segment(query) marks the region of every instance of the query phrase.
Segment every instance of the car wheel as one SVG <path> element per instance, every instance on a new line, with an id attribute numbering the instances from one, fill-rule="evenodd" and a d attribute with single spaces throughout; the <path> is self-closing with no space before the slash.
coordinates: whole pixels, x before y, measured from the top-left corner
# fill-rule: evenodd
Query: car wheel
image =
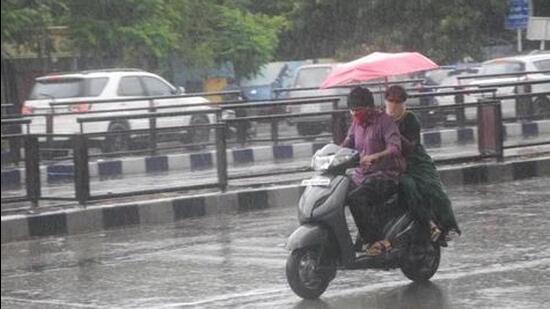
<path id="1" fill-rule="evenodd" d="M 131 146 L 131 138 L 129 133 L 123 131 L 127 131 L 130 129 L 128 125 L 124 123 L 113 123 L 109 125 L 107 137 L 105 139 L 103 147 L 103 153 L 115 153 L 124 152 L 130 150 Z"/>

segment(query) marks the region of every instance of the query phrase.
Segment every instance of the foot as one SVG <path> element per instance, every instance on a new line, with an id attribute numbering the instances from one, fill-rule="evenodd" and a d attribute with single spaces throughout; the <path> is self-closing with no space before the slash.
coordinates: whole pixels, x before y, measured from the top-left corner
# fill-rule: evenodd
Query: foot
<path id="1" fill-rule="evenodd" d="M 367 256 L 376 256 L 388 251 L 392 248 L 390 241 L 386 240 L 381 240 L 372 244 L 367 248 L 366 253 Z"/>
<path id="2" fill-rule="evenodd" d="M 450 241 L 455 239 L 459 237 L 460 235 L 460 233 L 456 230 L 455 229 L 451 229 L 445 236 L 445 241 Z"/>
<path id="3" fill-rule="evenodd" d="M 436 242 L 439 238 L 441 236 L 442 232 L 436 225 L 432 225 L 430 231 L 430 237 L 433 242 Z"/>

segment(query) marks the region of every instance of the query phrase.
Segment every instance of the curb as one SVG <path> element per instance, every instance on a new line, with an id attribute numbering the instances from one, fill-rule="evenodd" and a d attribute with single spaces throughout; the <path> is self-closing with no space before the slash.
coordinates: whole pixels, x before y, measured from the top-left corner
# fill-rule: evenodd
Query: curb
<path id="1" fill-rule="evenodd" d="M 1 216 L 1 243 L 28 239 L 36 237 L 69 235 L 142 224 L 165 224 L 191 218 L 243 212 L 276 207 L 287 207 L 291 205 L 296 205 L 304 188 L 300 185 L 287 185 L 278 187 L 221 193 L 215 193 L 175 198 L 170 198 L 113 205 L 93 206 L 53 211 L 47 211 L 37 214 L 24 214 Z M 550 176 L 550 157 L 502 163 L 489 163 L 455 167 L 443 167 L 439 169 L 441 179 L 448 186 L 459 186 L 473 184 L 484 184 L 525 179 L 533 177 Z"/>
<path id="2" fill-rule="evenodd" d="M 101 179 L 133 174 L 149 174 L 170 171 L 192 171 L 212 169 L 216 167 L 216 154 L 213 150 L 207 152 L 130 158 L 115 160 L 103 160 L 89 163 L 89 171 L 90 177 L 97 177 Z M 228 166 L 236 166 L 258 162 L 269 162 L 299 158 L 309 158 L 319 149 L 326 144 L 319 142 L 317 143 L 300 143 L 289 145 L 259 146 L 250 148 L 227 149 L 227 160 Z M 477 129 L 469 127 L 452 129 L 421 132 L 421 142 L 427 148 L 437 148 L 449 145 L 461 145 L 475 143 L 477 139 Z M 536 122 L 510 123 L 504 125 L 504 138 L 513 137 L 533 138 L 543 134 L 550 133 L 550 119 Z M 74 175 L 74 165 L 69 163 L 41 166 L 41 182 L 46 183 L 72 182 Z M 25 171 L 19 167 L 1 172 L 2 186 L 8 187 L 19 186 L 25 181 Z"/>

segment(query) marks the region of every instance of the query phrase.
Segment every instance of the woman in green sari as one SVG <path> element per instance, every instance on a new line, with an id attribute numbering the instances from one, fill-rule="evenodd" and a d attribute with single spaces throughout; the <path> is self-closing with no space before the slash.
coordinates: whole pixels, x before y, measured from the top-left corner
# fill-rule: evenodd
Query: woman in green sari
<path id="1" fill-rule="evenodd" d="M 424 225 L 429 226 L 432 240 L 436 241 L 442 236 L 447 240 L 451 239 L 453 234 L 460 235 L 461 231 L 458 226 L 450 202 L 433 161 L 420 142 L 420 122 L 414 113 L 406 110 L 405 102 L 407 98 L 407 93 L 403 87 L 395 85 L 390 87 L 385 91 L 386 111 L 397 123 L 402 137 L 402 150 L 407 162 L 407 172 L 400 177 L 400 193 L 401 199 L 412 212 L 416 219 Z"/>

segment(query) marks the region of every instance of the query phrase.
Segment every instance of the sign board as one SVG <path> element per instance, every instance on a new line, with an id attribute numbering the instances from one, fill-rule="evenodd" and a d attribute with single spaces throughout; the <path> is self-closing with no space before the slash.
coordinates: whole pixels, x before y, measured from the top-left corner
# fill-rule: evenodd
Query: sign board
<path id="1" fill-rule="evenodd" d="M 550 41 L 550 17 L 531 17 L 529 20 L 527 35 L 527 38 L 530 40 Z"/>
<path id="2" fill-rule="evenodd" d="M 529 9 L 528 0 L 508 0 L 508 13 L 505 20 L 505 27 L 508 29 L 523 29 L 527 28 L 529 17 Z"/>

